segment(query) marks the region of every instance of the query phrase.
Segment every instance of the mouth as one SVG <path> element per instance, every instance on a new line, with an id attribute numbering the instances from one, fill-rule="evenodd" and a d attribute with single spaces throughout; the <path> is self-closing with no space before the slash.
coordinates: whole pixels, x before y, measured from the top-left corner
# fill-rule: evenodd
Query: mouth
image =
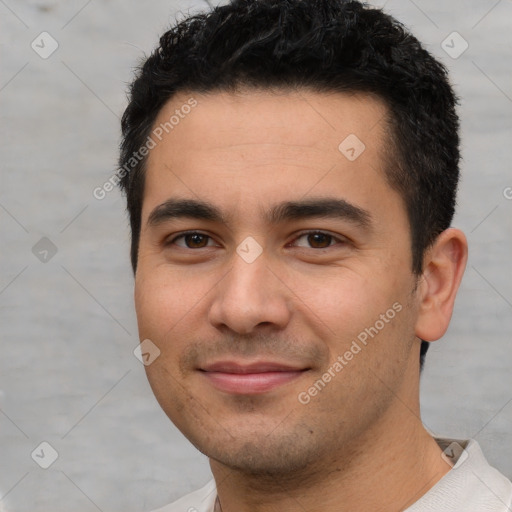
<path id="1" fill-rule="evenodd" d="M 302 375 L 311 368 L 292 366 L 276 362 L 262 361 L 246 364 L 233 361 L 221 361 L 207 365 L 198 369 L 213 387 L 219 390 L 230 394 L 247 395 L 254 395 L 268 392 L 284 385 L 302 376 Z"/>

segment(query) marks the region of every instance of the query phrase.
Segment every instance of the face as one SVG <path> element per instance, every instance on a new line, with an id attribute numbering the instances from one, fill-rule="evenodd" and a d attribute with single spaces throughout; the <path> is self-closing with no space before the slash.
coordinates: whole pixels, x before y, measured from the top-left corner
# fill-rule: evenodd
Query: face
<path id="1" fill-rule="evenodd" d="M 179 94 L 161 110 L 155 128 L 167 122 L 177 110 L 182 114 L 151 151 L 148 159 L 135 294 L 140 340 L 149 339 L 161 352 L 145 369 L 154 394 L 167 415 L 197 448 L 220 464 L 255 474 L 288 472 L 312 466 L 340 454 L 392 416 L 397 420 L 397 398 L 415 387 L 409 376 L 417 377 L 419 343 L 413 332 L 418 309 L 413 294 L 416 280 L 412 272 L 409 225 L 402 200 L 384 179 L 384 153 L 387 143 L 384 104 L 368 95 L 321 94 L 316 92 L 275 92 L 248 90 L 241 93 Z"/>

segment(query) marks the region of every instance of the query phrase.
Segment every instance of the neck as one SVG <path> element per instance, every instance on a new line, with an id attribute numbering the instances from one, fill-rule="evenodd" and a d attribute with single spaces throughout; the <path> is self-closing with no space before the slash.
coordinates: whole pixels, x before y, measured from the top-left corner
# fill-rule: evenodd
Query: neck
<path id="1" fill-rule="evenodd" d="M 332 455 L 331 460 L 321 460 L 315 468 L 308 468 L 310 474 L 274 476 L 247 475 L 213 460 L 209 461 L 217 484 L 217 490 L 222 512 L 269 512 L 278 509 L 282 512 L 301 510 L 321 510 L 325 512 L 340 512 L 370 509 L 382 512 L 394 512 L 405 509 L 416 501 L 430 489 L 449 471 L 450 467 L 441 457 L 442 451 L 423 426 L 419 416 L 419 400 L 410 398 L 415 393 L 410 391 L 405 395 L 398 397 L 379 423 L 351 442 L 349 446 Z"/>

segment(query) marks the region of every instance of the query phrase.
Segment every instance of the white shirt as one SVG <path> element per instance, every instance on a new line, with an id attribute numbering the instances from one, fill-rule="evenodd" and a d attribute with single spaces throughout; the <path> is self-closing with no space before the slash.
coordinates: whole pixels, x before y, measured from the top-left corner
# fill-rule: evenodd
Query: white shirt
<path id="1" fill-rule="evenodd" d="M 403 512 L 512 512 L 512 483 L 496 469 L 489 465 L 482 452 L 478 443 L 472 439 L 465 441 L 461 440 L 434 438 L 454 466 L 451 470 L 417 501 Z M 216 496 L 216 486 L 213 479 L 206 485 L 200 489 L 187 495 L 175 502 L 152 512 L 213 512 Z"/>

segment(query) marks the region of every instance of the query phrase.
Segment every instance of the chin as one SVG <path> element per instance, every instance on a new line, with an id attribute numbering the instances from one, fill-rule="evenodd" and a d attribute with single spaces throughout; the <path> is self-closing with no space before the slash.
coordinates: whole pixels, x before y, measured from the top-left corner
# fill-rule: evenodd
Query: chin
<path id="1" fill-rule="evenodd" d="M 209 458 L 225 467 L 248 476 L 262 478 L 270 478 L 282 480 L 293 475 L 297 479 L 300 474 L 307 471 L 309 475 L 312 468 L 320 457 L 321 448 L 309 434 L 308 436 L 289 433 L 280 436 L 270 435 L 266 432 L 261 434 L 250 433 L 251 440 L 245 441 L 240 438 L 216 442 L 210 438 L 208 446 L 201 443 L 195 444 L 198 449 Z"/>

